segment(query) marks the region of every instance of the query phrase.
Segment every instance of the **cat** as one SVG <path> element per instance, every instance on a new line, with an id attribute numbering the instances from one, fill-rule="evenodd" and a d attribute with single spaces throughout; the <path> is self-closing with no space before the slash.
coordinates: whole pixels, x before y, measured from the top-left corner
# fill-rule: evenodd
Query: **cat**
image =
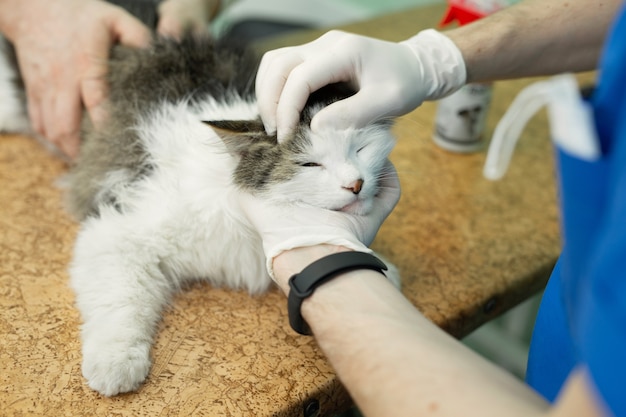
<path id="1" fill-rule="evenodd" d="M 275 136 L 266 134 L 257 109 L 253 85 L 260 57 L 250 49 L 224 42 L 187 36 L 178 41 L 158 37 L 148 49 L 139 50 L 116 46 L 112 49 L 108 76 L 110 96 L 107 104 L 108 122 L 96 128 L 87 117 L 83 118 L 81 152 L 68 173 L 68 210 L 81 222 L 70 267 L 70 281 L 82 319 L 82 372 L 90 387 L 107 397 L 135 390 L 145 381 L 151 366 L 150 351 L 161 315 L 172 294 L 190 281 L 205 280 L 214 285 L 246 290 L 253 294 L 264 292 L 270 285 L 261 240 L 236 203 L 238 193 L 250 193 L 279 204 L 304 203 L 334 210 L 345 208 L 356 214 L 365 214 L 371 207 L 388 156 L 395 142 L 390 121 L 381 121 L 362 129 L 310 132 L 310 118 L 325 105 L 353 93 L 342 85 L 332 85 L 310 96 L 295 134 L 279 145 Z M 21 86 L 14 71 L 0 74 L 0 93 Z M 389 278 L 399 285 L 398 271 L 390 265 Z M 9 110 L 25 118 L 25 104 Z M 0 116 L 0 130 L 16 129 Z"/>

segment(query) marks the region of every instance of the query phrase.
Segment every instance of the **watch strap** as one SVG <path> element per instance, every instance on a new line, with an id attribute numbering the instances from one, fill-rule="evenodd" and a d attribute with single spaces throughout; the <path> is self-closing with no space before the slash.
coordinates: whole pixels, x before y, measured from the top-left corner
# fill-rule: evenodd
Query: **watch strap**
<path id="1" fill-rule="evenodd" d="M 375 270 L 381 273 L 388 268 L 382 261 L 373 255 L 368 253 L 355 251 L 353 252 L 341 252 L 329 255 L 314 262 L 305 268 L 299 273 L 292 276 L 289 280 L 290 291 L 288 298 L 288 310 L 290 325 L 297 333 L 304 335 L 308 335 L 312 334 L 308 325 L 302 316 L 300 311 L 303 300 L 310 296 L 318 286 L 331 279 L 337 275 L 351 270 L 366 269 Z"/>

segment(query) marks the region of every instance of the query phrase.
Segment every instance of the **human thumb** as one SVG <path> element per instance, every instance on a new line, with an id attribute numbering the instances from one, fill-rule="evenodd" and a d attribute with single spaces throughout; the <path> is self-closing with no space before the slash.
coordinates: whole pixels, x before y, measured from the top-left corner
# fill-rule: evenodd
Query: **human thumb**
<path id="1" fill-rule="evenodd" d="M 106 80 L 106 76 L 108 69 L 108 56 L 111 45 L 116 41 L 131 47 L 145 47 L 149 45 L 151 37 L 150 30 L 137 19 L 122 9 L 112 11 L 106 18 L 108 33 L 101 33 L 93 38 L 90 45 L 91 54 L 84 64 L 81 80 L 81 97 L 92 122 L 98 126 L 106 120 L 107 113 L 104 107 L 104 103 L 108 95 L 108 88 Z"/>
<path id="2" fill-rule="evenodd" d="M 110 26 L 111 32 L 119 43 L 126 46 L 142 48 L 147 47 L 150 43 L 151 37 L 151 33 L 148 27 L 143 24 L 142 22 L 131 15 L 121 10 L 120 13 L 115 14 L 110 21 Z"/>

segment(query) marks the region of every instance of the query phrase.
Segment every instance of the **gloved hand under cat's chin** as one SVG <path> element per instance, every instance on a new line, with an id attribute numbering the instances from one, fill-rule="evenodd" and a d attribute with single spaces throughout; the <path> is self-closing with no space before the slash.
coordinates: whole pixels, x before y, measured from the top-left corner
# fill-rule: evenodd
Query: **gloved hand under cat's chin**
<path id="1" fill-rule="evenodd" d="M 239 202 L 243 212 L 262 238 L 264 252 L 268 261 L 268 271 L 272 277 L 272 259 L 284 251 L 296 248 L 325 244 L 342 246 L 358 251 L 371 252 L 368 248 L 382 224 L 398 202 L 400 195 L 400 186 L 396 171 L 392 164 L 388 162 L 381 180 L 379 193 L 376 197 L 371 211 L 365 215 L 359 215 L 296 204 L 279 204 L 255 197 L 247 193 L 240 193 Z"/>

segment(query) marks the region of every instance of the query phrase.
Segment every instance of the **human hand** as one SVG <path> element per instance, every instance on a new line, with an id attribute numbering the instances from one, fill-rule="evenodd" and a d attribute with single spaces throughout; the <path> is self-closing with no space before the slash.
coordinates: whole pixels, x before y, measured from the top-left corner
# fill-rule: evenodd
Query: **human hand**
<path id="1" fill-rule="evenodd" d="M 439 98 L 457 89 L 464 84 L 466 76 L 463 58 L 455 44 L 445 36 L 433 30 L 427 30 L 404 42 L 394 43 L 338 31 L 331 31 L 312 42 L 300 46 L 283 48 L 268 52 L 263 57 L 256 80 L 256 91 L 260 113 L 268 133 L 277 132 L 279 141 L 284 140 L 295 127 L 305 104 L 310 94 L 323 86 L 337 82 L 350 82 L 358 92 L 353 96 L 330 105 L 315 115 L 311 123 L 311 128 L 315 133 L 321 126 L 339 129 L 350 127 L 360 128 L 375 120 L 402 115 L 414 109 L 425 100 Z"/>
<path id="2" fill-rule="evenodd" d="M 14 45 L 27 96 L 29 116 L 33 129 L 58 147 L 71 158 L 77 155 L 80 142 L 79 133 L 83 105 L 94 124 L 101 123 L 105 116 L 102 105 L 107 95 L 106 73 L 109 48 L 116 42 L 135 47 L 144 46 L 149 43 L 150 36 L 148 28 L 121 8 L 101 1 L 87 0 L 17 0 L 0 3 L 0 30 Z"/>
<path id="3" fill-rule="evenodd" d="M 244 193 L 240 194 L 240 204 L 246 216 L 262 237 L 264 253 L 266 254 L 268 271 L 273 278 L 272 260 L 284 251 L 296 248 L 325 244 L 339 246 L 354 250 L 369 252 L 369 247 L 382 223 L 395 206 L 400 196 L 400 188 L 396 170 L 388 161 L 381 176 L 379 186 L 380 190 L 369 213 L 362 215 L 357 215 L 299 204 L 278 204 Z"/>
<path id="4" fill-rule="evenodd" d="M 221 0 L 165 0 L 158 7 L 159 18 L 157 26 L 157 32 L 163 35 L 179 39 L 185 30 L 190 30 L 193 34 L 202 35 L 208 32 L 209 27 L 209 23 L 217 14 L 220 7 Z"/>

